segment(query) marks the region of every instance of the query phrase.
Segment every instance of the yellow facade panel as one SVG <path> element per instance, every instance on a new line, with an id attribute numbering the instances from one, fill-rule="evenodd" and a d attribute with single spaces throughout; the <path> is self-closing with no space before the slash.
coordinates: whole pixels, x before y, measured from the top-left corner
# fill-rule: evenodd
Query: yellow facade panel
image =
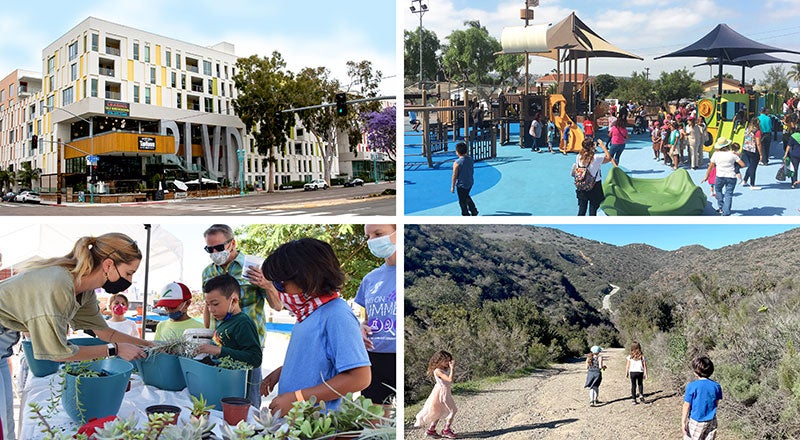
<path id="1" fill-rule="evenodd" d="M 133 79 L 134 81 L 134 60 L 129 59 L 128 62 L 128 75 L 127 79 L 132 81 Z"/>
<path id="2" fill-rule="evenodd" d="M 162 64 L 161 61 L 161 46 L 157 44 L 156 46 L 155 44 L 155 62 L 157 66 L 160 66 Z"/>
<path id="3" fill-rule="evenodd" d="M 162 76 L 161 84 L 165 85 L 168 84 L 167 79 L 167 71 L 166 67 L 161 67 L 161 78 Z"/>
<path id="4" fill-rule="evenodd" d="M 213 78 L 212 81 L 212 92 L 213 96 L 217 96 L 218 94 L 218 78 Z"/>
<path id="5" fill-rule="evenodd" d="M 156 105 L 160 107 L 162 106 L 162 87 L 160 86 L 156 86 Z"/>

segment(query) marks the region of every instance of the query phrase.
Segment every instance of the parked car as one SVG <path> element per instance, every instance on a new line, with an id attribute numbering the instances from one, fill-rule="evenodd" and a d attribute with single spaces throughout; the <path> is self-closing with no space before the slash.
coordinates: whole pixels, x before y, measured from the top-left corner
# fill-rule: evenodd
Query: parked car
<path id="1" fill-rule="evenodd" d="M 14 199 L 15 202 L 24 202 L 25 199 L 30 192 L 31 191 L 25 190 L 17 194 Z"/>
<path id="2" fill-rule="evenodd" d="M 344 187 L 348 187 L 363 186 L 365 181 L 359 178 L 355 178 L 350 180 L 344 184 Z"/>
<path id="3" fill-rule="evenodd" d="M 23 203 L 32 203 L 39 204 L 41 201 L 40 193 L 31 191 L 27 193 L 27 195 L 22 199 Z"/>
<path id="4" fill-rule="evenodd" d="M 317 179 L 312 181 L 305 184 L 304 187 L 304 191 L 321 189 L 325 190 L 329 187 L 324 179 Z"/>
<path id="5" fill-rule="evenodd" d="M 7 202 L 13 202 L 17 194 L 12 191 L 10 191 L 8 192 L 2 196 L 2 201 Z"/>

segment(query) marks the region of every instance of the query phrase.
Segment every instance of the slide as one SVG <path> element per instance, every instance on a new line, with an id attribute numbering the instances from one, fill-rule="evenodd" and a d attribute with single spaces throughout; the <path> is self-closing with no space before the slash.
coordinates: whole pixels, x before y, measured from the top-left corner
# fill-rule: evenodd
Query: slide
<path id="1" fill-rule="evenodd" d="M 553 94 L 548 96 L 550 109 L 550 119 L 558 129 L 560 134 L 560 143 L 559 150 L 564 153 L 571 152 L 579 152 L 582 148 L 582 143 L 584 139 L 584 133 L 580 128 L 566 113 L 566 100 L 563 95 L 557 94 Z M 569 132 L 568 139 L 564 141 L 564 131 L 569 126 Z"/>
<path id="2" fill-rule="evenodd" d="M 602 183 L 605 198 L 599 207 L 609 216 L 620 216 L 699 215 L 703 213 L 707 200 L 702 188 L 694 184 L 688 172 L 682 168 L 675 171 L 665 178 L 655 179 L 632 178 L 618 167 L 613 167 Z"/>

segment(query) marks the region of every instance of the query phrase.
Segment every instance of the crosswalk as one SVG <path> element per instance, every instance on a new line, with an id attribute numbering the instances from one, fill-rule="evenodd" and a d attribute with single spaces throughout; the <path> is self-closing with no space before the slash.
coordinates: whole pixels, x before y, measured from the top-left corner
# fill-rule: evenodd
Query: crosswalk
<path id="1" fill-rule="evenodd" d="M 325 211 L 294 210 L 282 209 L 266 209 L 254 207 L 252 208 L 232 207 L 218 207 L 210 208 L 207 206 L 192 206 L 167 204 L 158 206 L 159 209 L 201 212 L 208 214 L 255 216 L 294 216 L 299 215 L 318 216 L 335 215 L 331 212 Z M 350 217 L 360 215 L 356 213 L 347 213 L 343 214 L 336 214 L 339 216 Z"/>

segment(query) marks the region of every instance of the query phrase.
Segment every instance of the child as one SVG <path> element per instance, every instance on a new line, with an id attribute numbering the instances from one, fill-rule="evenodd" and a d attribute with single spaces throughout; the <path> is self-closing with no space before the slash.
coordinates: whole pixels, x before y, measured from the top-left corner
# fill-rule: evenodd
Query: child
<path id="1" fill-rule="evenodd" d="M 709 172 L 708 183 L 709 183 L 711 188 L 710 191 L 710 197 L 715 198 L 716 198 L 715 186 L 716 180 L 716 167 L 715 167 Z"/>
<path id="2" fill-rule="evenodd" d="M 714 364 L 706 355 L 693 359 L 692 366 L 695 375 L 698 379 L 688 384 L 686 388 L 682 413 L 682 428 L 685 440 L 714 440 L 716 436 L 717 425 L 716 414 L 718 403 L 722 398 L 722 391 L 720 385 L 709 378 L 714 372 Z"/>
<path id="3" fill-rule="evenodd" d="M 654 121 L 653 124 L 651 134 L 652 147 L 654 155 L 654 160 L 658 161 L 660 160 L 661 146 L 662 148 L 661 139 L 661 135 L 659 127 L 661 125 L 658 121 Z"/>
<path id="4" fill-rule="evenodd" d="M 228 357 L 247 364 L 253 368 L 260 368 L 262 363 L 262 352 L 258 332 L 254 321 L 246 314 L 241 312 L 239 304 L 240 286 L 236 278 L 228 274 L 222 274 L 208 280 L 203 288 L 205 295 L 207 307 L 210 313 L 218 322 L 212 339 L 215 345 L 209 344 L 200 345 L 196 350 L 197 353 L 209 354 L 218 358 L 223 357 Z M 256 408 L 260 405 L 260 397 L 258 393 L 259 383 L 248 385 L 247 397 Z"/>
<path id="5" fill-rule="evenodd" d="M 681 136 L 678 122 L 672 122 L 671 126 L 671 130 L 670 134 L 669 139 L 670 152 L 669 153 L 672 159 L 672 168 L 676 171 L 681 163 L 681 158 L 682 154 L 681 149 Z"/>
<path id="6" fill-rule="evenodd" d="M 731 152 L 732 152 L 738 156 L 741 157 L 741 146 L 737 143 L 735 142 L 731 144 Z M 734 163 L 734 170 L 737 178 L 740 183 L 743 181 L 742 176 L 740 171 L 741 167 L 738 163 Z"/>
<path id="7" fill-rule="evenodd" d="M 451 186 L 451 193 L 457 192 L 460 207 L 461 207 L 462 216 L 478 216 L 478 211 L 470 195 L 470 192 L 474 182 L 473 178 L 474 174 L 474 161 L 467 153 L 467 145 L 463 141 L 456 144 L 456 152 L 458 156 L 453 166 L 453 172 Z"/>
<path id="8" fill-rule="evenodd" d="M 589 388 L 590 406 L 593 407 L 601 403 L 598 399 L 599 395 L 599 387 L 602 381 L 602 371 L 606 368 L 603 363 L 603 358 L 600 354 L 602 348 L 598 346 L 592 346 L 588 355 L 586 363 L 588 371 L 584 388 Z"/>
<path id="9" fill-rule="evenodd" d="M 139 332 L 137 328 L 136 323 L 125 318 L 125 313 L 127 312 L 129 303 L 127 297 L 122 294 L 116 294 L 109 297 L 109 302 L 112 315 L 110 319 L 106 321 L 109 327 L 121 333 L 139 338 Z"/>
<path id="10" fill-rule="evenodd" d="M 559 133 L 557 128 L 555 124 L 551 121 L 549 121 L 547 126 L 548 128 L 548 148 L 551 153 L 555 153 L 560 150 L 559 139 Z"/>
<path id="11" fill-rule="evenodd" d="M 645 403 L 645 398 L 643 390 L 643 380 L 646 380 L 647 376 L 647 366 L 639 343 L 634 340 L 631 345 L 627 358 L 626 371 L 626 377 L 629 377 L 631 381 L 631 395 L 633 404 L 638 404 L 636 391 L 636 387 L 638 383 L 639 395 L 642 403 Z"/>
<path id="12" fill-rule="evenodd" d="M 317 401 L 325 401 L 326 409 L 335 410 L 340 406 L 340 396 L 365 389 L 371 382 L 370 363 L 363 341 L 358 319 L 339 293 L 345 279 L 339 260 L 329 244 L 312 238 L 303 238 L 285 243 L 276 249 L 263 263 L 262 271 L 266 279 L 272 280 L 282 302 L 297 318 L 297 323 L 293 327 L 283 366 L 270 373 L 261 383 L 261 394 L 267 396 L 277 383 L 279 392 L 269 405 L 270 410 L 285 415 L 295 401 L 302 401 L 316 395 Z"/>
<path id="13" fill-rule="evenodd" d="M 661 132 L 660 130 L 661 138 L 661 148 L 664 165 L 671 165 L 672 161 L 669 154 L 670 150 L 670 146 L 668 140 L 670 137 L 670 124 L 667 120 L 665 123 L 661 125 Z"/>
<path id="14" fill-rule="evenodd" d="M 191 304 L 191 291 L 184 283 L 172 282 L 165 286 L 161 293 L 159 301 L 155 305 L 155 307 L 163 307 L 168 313 L 169 320 L 159 322 L 156 327 L 154 338 L 156 340 L 168 340 L 182 337 L 185 330 L 193 328 L 203 328 L 203 323 L 189 317 L 187 313 L 189 305 Z"/>
<path id="15" fill-rule="evenodd" d="M 434 377 L 435 385 L 421 410 L 416 416 L 415 427 L 429 426 L 426 430 L 426 436 L 437 438 L 440 436 L 436 431 L 436 426 L 443 417 L 446 423 L 440 437 L 453 439 L 457 437 L 451 429 L 452 420 L 457 410 L 452 394 L 452 384 L 455 366 L 455 362 L 449 352 L 442 350 L 435 353 L 430 360 L 426 375 Z"/>

